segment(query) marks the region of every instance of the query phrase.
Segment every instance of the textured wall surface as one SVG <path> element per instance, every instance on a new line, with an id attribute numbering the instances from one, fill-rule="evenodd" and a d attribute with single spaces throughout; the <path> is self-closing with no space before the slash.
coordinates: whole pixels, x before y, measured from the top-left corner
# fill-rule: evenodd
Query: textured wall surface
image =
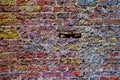
<path id="1" fill-rule="evenodd" d="M 0 80 L 120 80 L 120 0 L 0 0 Z"/>

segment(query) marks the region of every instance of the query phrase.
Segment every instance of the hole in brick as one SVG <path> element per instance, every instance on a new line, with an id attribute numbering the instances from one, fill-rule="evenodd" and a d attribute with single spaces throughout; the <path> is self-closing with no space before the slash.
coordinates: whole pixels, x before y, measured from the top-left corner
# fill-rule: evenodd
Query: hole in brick
<path id="1" fill-rule="evenodd" d="M 71 32 L 59 32 L 58 36 L 60 37 L 58 38 L 81 38 L 81 33 L 77 32 L 78 33 L 74 32 L 75 33 Z"/>

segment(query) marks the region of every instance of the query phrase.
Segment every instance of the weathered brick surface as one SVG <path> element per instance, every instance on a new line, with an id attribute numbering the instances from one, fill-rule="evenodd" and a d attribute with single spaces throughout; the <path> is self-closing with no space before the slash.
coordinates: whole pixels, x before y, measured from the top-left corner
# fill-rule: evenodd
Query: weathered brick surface
<path id="1" fill-rule="evenodd" d="M 120 0 L 0 0 L 0 80 L 120 80 Z"/>

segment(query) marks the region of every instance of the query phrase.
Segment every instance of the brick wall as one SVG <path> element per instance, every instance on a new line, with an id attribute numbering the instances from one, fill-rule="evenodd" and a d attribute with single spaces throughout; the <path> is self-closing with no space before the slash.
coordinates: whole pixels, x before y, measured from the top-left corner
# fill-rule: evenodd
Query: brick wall
<path id="1" fill-rule="evenodd" d="M 0 0 L 0 80 L 120 80 L 120 0 Z"/>

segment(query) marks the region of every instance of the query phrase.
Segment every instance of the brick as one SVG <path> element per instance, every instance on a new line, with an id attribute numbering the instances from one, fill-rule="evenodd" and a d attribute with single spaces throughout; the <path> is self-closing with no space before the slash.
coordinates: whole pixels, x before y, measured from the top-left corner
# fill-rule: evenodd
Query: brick
<path id="1" fill-rule="evenodd" d="M 111 13 L 109 13 L 109 17 L 112 18 L 118 18 L 118 14 L 115 12 Z"/>
<path id="2" fill-rule="evenodd" d="M 117 0 L 114 0 L 110 1 L 112 0 L 107 0 L 107 4 L 110 6 L 114 6 L 117 5 Z"/>
<path id="3" fill-rule="evenodd" d="M 92 13 L 91 15 L 90 13 L 90 18 L 94 19 L 99 17 L 99 14 L 97 13 Z"/>
<path id="4" fill-rule="evenodd" d="M 71 13 L 70 18 L 73 19 L 78 19 L 78 13 Z"/>
<path id="5" fill-rule="evenodd" d="M 17 17 L 12 13 L 1 13 L 0 16 L 1 16 L 0 19 L 6 19 L 10 18 L 11 19 L 15 19 Z"/>
<path id="6" fill-rule="evenodd" d="M 63 8 L 61 7 L 54 7 L 54 12 L 62 12 L 63 10 Z"/>
<path id="7" fill-rule="evenodd" d="M 47 78 L 56 77 L 60 78 L 61 77 L 61 73 L 57 72 L 43 72 L 42 75 L 43 78 Z"/>
<path id="8" fill-rule="evenodd" d="M 78 12 L 78 7 L 76 6 L 68 6 L 66 7 L 65 7 L 64 11 L 67 12 Z"/>
<path id="9" fill-rule="evenodd" d="M 17 17 L 15 18 L 21 20 L 30 19 L 35 19 L 39 18 L 39 13 L 35 12 L 37 13 L 17 13 L 13 14 Z"/>
<path id="10" fill-rule="evenodd" d="M 110 77 L 110 80 L 119 80 L 119 78 L 117 77 Z"/>
<path id="11" fill-rule="evenodd" d="M 43 52 L 39 52 L 38 54 L 37 52 L 37 57 L 40 58 L 46 58 L 47 54 L 48 53 Z"/>
<path id="12" fill-rule="evenodd" d="M 111 24 L 114 25 L 119 25 L 120 21 L 119 19 L 112 19 L 110 20 L 105 20 L 105 23 L 111 25 Z"/>
<path id="13" fill-rule="evenodd" d="M 24 60 L 25 58 L 28 59 L 26 58 L 30 59 L 35 58 L 35 53 L 17 53 L 16 55 L 17 59 L 23 58 Z"/>
<path id="14" fill-rule="evenodd" d="M 38 5 L 42 5 L 40 6 L 46 5 L 46 0 L 37 0 Z"/>
<path id="15" fill-rule="evenodd" d="M 4 73 L 9 72 L 9 68 L 6 66 L 0 66 L 0 73 Z"/>
<path id="16" fill-rule="evenodd" d="M 29 34 L 28 37 L 32 39 L 38 38 L 39 36 L 39 34 L 35 32 L 33 32 Z"/>
<path id="17" fill-rule="evenodd" d="M 1 0 L 0 3 L 0 5 L 5 6 L 11 6 L 15 5 L 15 0 Z"/>
<path id="18" fill-rule="evenodd" d="M 1 39 L 19 39 L 20 38 L 20 34 L 16 33 L 1 33 L 0 38 Z"/>
<path id="19" fill-rule="evenodd" d="M 32 64 L 31 60 L 32 61 L 34 61 L 29 58 L 18 58 L 19 62 L 18 64 L 21 65 L 28 65 Z M 31 65 L 31 66 L 32 66 L 33 65 Z M 31 67 L 30 66 L 30 68 L 31 68 Z"/>
<path id="20" fill-rule="evenodd" d="M 4 59 L 2 60 L 0 60 L 0 67 L 9 65 L 9 63 L 7 59 L 6 60 Z"/>
<path id="21" fill-rule="evenodd" d="M 78 77 L 82 76 L 82 73 L 79 71 L 73 71 L 72 74 L 73 77 Z"/>
<path id="22" fill-rule="evenodd" d="M 83 25 L 88 26 L 95 24 L 91 21 L 93 20 L 86 20 L 83 24 Z M 97 25 L 102 24 L 99 20 L 95 22 Z"/>
<path id="23" fill-rule="evenodd" d="M 107 4 L 107 0 L 99 0 L 97 1 L 101 4 Z"/>
<path id="24" fill-rule="evenodd" d="M 41 6 L 19 6 L 21 12 L 40 12 L 41 10 Z"/>
<path id="25" fill-rule="evenodd" d="M 3 6 L 2 11 L 3 12 L 20 12 L 20 10 L 18 6 Z"/>
<path id="26" fill-rule="evenodd" d="M 48 26 L 47 29 L 49 31 L 55 31 L 56 30 L 55 27 L 51 26 Z"/>
<path id="27" fill-rule="evenodd" d="M 13 71 L 12 66 L 18 65 L 19 64 L 19 60 L 15 59 L 10 59 L 9 61 L 9 65 L 11 69 L 10 68 L 11 72 Z"/>
<path id="28" fill-rule="evenodd" d="M 57 4 L 60 5 L 67 4 L 67 1 L 65 0 L 57 0 Z"/>
<path id="29" fill-rule="evenodd" d="M 47 59 L 47 63 L 50 64 L 59 64 L 60 62 L 58 58 L 54 58 L 52 59 Z"/>
<path id="30" fill-rule="evenodd" d="M 2 74 L 0 75 L 0 79 L 5 80 L 6 79 L 7 80 L 11 80 L 11 75 L 6 73 L 7 74 Z"/>
<path id="31" fill-rule="evenodd" d="M 60 5 L 72 5 L 76 3 L 76 0 L 57 0 L 57 4 Z"/>
<path id="32" fill-rule="evenodd" d="M 13 74 L 9 74 L 11 80 L 12 79 L 20 80 L 20 77 L 21 73 L 11 73 Z"/>
<path id="33" fill-rule="evenodd" d="M 58 19 L 68 19 L 69 17 L 69 13 L 58 13 L 57 16 Z"/>
<path id="34" fill-rule="evenodd" d="M 26 20 L 22 21 L 22 24 L 27 25 L 35 25 L 39 24 L 38 21 L 39 20 L 33 19 L 25 19 Z"/>
<path id="35" fill-rule="evenodd" d="M 46 14 L 41 14 L 43 15 L 42 18 L 45 19 L 56 19 L 56 14 L 54 13 L 44 13 Z"/>
<path id="36" fill-rule="evenodd" d="M 38 78 L 42 75 L 39 73 L 38 73 L 30 72 L 32 73 L 22 74 L 21 77 L 26 79 L 31 78 Z"/>
<path id="37" fill-rule="evenodd" d="M 21 6 L 19 5 L 26 5 L 24 4 L 28 1 L 26 0 L 16 0 L 17 5 Z"/>
<path id="38" fill-rule="evenodd" d="M 24 72 L 22 71 L 27 71 L 28 69 L 29 68 L 25 65 L 17 65 L 12 68 L 14 70 L 12 71 Z"/>
<path id="39" fill-rule="evenodd" d="M 63 78 L 73 77 L 72 76 L 72 72 L 63 72 Z"/>
<path id="40" fill-rule="evenodd" d="M 16 19 L 1 19 L 0 22 L 1 27 L 3 24 L 4 26 L 13 25 L 14 26 L 22 24 L 21 23 L 21 21 Z M 14 23 L 15 22 L 17 23 Z M 13 32 L 13 34 L 14 34 L 14 33 Z"/>
<path id="41" fill-rule="evenodd" d="M 54 6 L 55 5 L 55 1 L 57 0 L 46 0 L 46 5 L 50 5 Z"/>
<path id="42" fill-rule="evenodd" d="M 16 45 L 18 46 L 9 45 L 7 46 L 3 46 L 2 49 L 3 47 L 2 52 L 16 52 L 20 50 L 20 46 Z"/>
<path id="43" fill-rule="evenodd" d="M 63 20 L 57 19 L 56 19 L 53 21 L 54 25 L 60 25 L 61 26 L 63 22 Z"/>
<path id="44" fill-rule="evenodd" d="M 61 71 L 63 71 L 61 72 L 69 70 L 71 67 L 70 65 L 62 65 L 58 66 L 58 69 L 56 70 Z"/>
<path id="45" fill-rule="evenodd" d="M 9 41 L 7 40 L 1 40 L 0 43 L 1 46 L 7 46 L 9 43 Z"/>
<path id="46" fill-rule="evenodd" d="M 2 53 L 4 54 L 0 54 L 0 60 L 9 60 L 10 58 L 10 54 Z"/>
<path id="47" fill-rule="evenodd" d="M 109 13 L 101 13 L 101 16 L 104 18 L 108 18 L 109 16 L 108 17 Z"/>
<path id="48" fill-rule="evenodd" d="M 41 72 L 48 71 L 49 71 L 49 70 L 48 66 L 44 65 L 40 65 L 42 66 L 38 65 L 37 68 L 38 71 L 43 71 Z"/>
<path id="49" fill-rule="evenodd" d="M 16 5 L 18 6 L 29 5 L 29 6 L 32 5 L 37 5 L 37 0 L 16 0 Z"/>
<path id="50" fill-rule="evenodd" d="M 76 64 L 77 65 L 78 63 L 78 66 L 81 62 L 81 60 L 79 59 L 74 59 L 76 58 L 68 59 L 70 58 L 66 59 L 63 61 L 63 64 L 67 64 L 71 65 Z"/>
<path id="51" fill-rule="evenodd" d="M 95 0 L 90 1 L 88 0 L 83 1 L 81 0 L 77 0 L 78 5 L 81 6 L 94 6 L 96 4 Z"/>
<path id="52" fill-rule="evenodd" d="M 111 51 L 109 53 L 110 56 L 118 56 L 119 52 L 115 51 L 117 52 Z"/>
<path id="53" fill-rule="evenodd" d="M 101 19 L 95 19 L 94 22 L 95 25 L 102 25 L 103 24 L 103 20 Z"/>
<path id="54" fill-rule="evenodd" d="M 109 80 L 109 78 L 107 77 L 101 77 L 100 80 Z"/>
<path id="55" fill-rule="evenodd" d="M 53 10 L 53 8 L 49 6 L 42 6 L 41 11 L 42 12 L 52 12 Z"/>

